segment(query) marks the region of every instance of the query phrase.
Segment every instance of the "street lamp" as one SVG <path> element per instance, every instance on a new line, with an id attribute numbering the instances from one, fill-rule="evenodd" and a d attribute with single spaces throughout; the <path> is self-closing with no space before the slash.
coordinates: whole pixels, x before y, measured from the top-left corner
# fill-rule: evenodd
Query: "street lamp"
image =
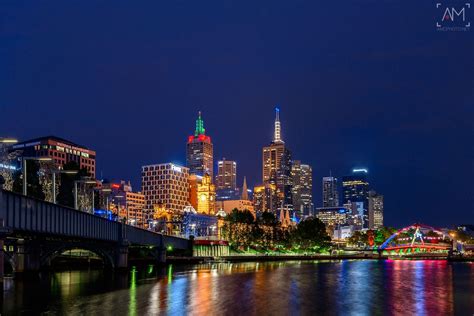
<path id="1" fill-rule="evenodd" d="M 13 144 L 18 142 L 18 140 L 13 138 L 2 138 L 4 137 L 0 138 L 0 143 L 5 144 Z"/>
<path id="2" fill-rule="evenodd" d="M 23 195 L 27 196 L 27 160 L 47 161 L 52 161 L 52 158 L 46 157 L 23 157 L 22 167 L 23 181 Z"/>
<path id="3" fill-rule="evenodd" d="M 53 203 L 56 204 L 56 174 L 76 174 L 79 172 L 76 170 L 56 170 L 52 172 L 53 182 Z"/>
<path id="4" fill-rule="evenodd" d="M 96 184 L 96 181 L 90 180 L 78 180 L 74 181 L 74 207 L 77 211 L 78 207 L 77 190 L 77 185 L 78 183 L 91 184 Z M 94 204 L 93 206 L 94 201 L 93 190 L 92 193 L 92 213 L 94 213 Z"/>

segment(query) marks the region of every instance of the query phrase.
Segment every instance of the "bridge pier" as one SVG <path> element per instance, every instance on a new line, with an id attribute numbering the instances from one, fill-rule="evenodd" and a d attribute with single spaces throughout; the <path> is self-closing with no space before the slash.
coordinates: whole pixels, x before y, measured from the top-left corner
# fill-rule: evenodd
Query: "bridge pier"
<path id="1" fill-rule="evenodd" d="M 157 262 L 160 263 L 166 263 L 166 249 L 165 247 L 161 245 L 162 246 L 157 247 Z"/>
<path id="2" fill-rule="evenodd" d="M 128 268 L 128 258 L 129 246 L 128 242 L 122 242 L 117 248 L 116 253 L 115 264 L 115 268 L 120 269 L 124 269 Z"/>
<path id="3" fill-rule="evenodd" d="M 27 242 L 23 239 L 18 239 L 16 246 L 16 251 L 14 255 L 15 259 L 15 274 L 22 274 L 26 273 L 37 272 L 40 270 L 41 266 L 40 247 L 39 243 L 32 241 Z"/>

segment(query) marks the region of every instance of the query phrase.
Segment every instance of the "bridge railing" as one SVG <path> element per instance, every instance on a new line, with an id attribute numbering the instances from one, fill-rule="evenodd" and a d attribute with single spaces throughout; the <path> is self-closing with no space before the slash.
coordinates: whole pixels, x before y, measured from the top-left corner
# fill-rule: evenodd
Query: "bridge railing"
<path id="1" fill-rule="evenodd" d="M 4 227 L 11 230 L 32 233 L 73 237 L 102 240 L 107 241 L 118 241 L 120 237 L 120 223 L 114 222 L 91 214 L 55 204 L 24 196 L 10 191 L 0 190 L 0 218 L 3 222 Z"/>
<path id="2" fill-rule="evenodd" d="M 132 244 L 147 245 L 151 245 L 163 247 L 171 246 L 172 248 L 187 249 L 189 246 L 189 240 L 181 237 L 168 235 L 164 235 L 160 233 L 151 231 L 141 228 L 131 226 L 127 225 L 124 229 L 125 229 L 125 238 Z"/>
<path id="3" fill-rule="evenodd" d="M 125 237 L 131 244 L 152 245 L 160 245 L 161 239 L 163 236 L 162 234 L 154 232 L 144 229 L 127 225 L 124 226 L 125 232 Z"/>

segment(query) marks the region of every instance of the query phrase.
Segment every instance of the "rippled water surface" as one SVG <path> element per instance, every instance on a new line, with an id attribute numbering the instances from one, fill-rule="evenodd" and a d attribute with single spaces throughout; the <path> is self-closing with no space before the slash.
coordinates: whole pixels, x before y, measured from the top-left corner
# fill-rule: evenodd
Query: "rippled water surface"
<path id="1" fill-rule="evenodd" d="M 76 271 L 42 274 L 40 280 L 5 280 L 1 315 L 29 314 L 106 315 L 145 315 L 164 314 L 181 315 L 185 314 L 208 315 L 287 315 L 331 314 L 346 315 L 388 314 L 409 315 L 447 315 L 451 314 L 474 315 L 474 263 L 449 263 L 445 261 L 368 261 L 348 261 L 326 262 L 321 261 L 209 264 L 187 266 L 171 265 L 159 268 L 152 266 L 132 269 L 129 273 L 118 275 L 95 270 L 89 271 Z"/>

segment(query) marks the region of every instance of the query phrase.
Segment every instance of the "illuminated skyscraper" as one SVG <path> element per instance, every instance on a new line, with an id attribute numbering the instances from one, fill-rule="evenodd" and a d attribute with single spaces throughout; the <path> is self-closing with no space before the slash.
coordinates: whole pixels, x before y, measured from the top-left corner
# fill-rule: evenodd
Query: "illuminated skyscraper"
<path id="1" fill-rule="evenodd" d="M 323 192 L 322 196 L 323 200 L 323 207 L 337 207 L 339 206 L 339 202 L 337 184 L 337 178 L 331 176 L 329 177 L 323 177 L 322 184 L 323 188 Z"/>
<path id="2" fill-rule="evenodd" d="M 292 190 L 291 167 L 292 163 L 291 158 L 291 153 L 286 147 L 284 142 L 281 138 L 281 127 L 279 117 L 279 108 L 275 108 L 276 115 L 274 129 L 274 139 L 269 145 L 263 148 L 262 162 L 263 166 L 263 172 L 262 176 L 264 184 L 267 183 L 276 185 L 279 208 L 282 206 L 286 208 L 292 207 Z"/>
<path id="3" fill-rule="evenodd" d="M 369 193 L 368 201 L 369 217 L 369 229 L 378 229 L 383 227 L 384 200 L 384 196 L 376 193 L 375 191 L 371 190 Z"/>
<path id="4" fill-rule="evenodd" d="M 368 211 L 368 200 L 369 184 L 367 180 L 367 175 L 368 171 L 365 169 L 354 169 L 351 175 L 343 177 L 342 185 L 343 187 L 343 204 L 351 203 L 355 203 L 357 210 L 358 215 L 361 217 L 363 224 L 363 228 L 368 228 L 369 224 Z"/>
<path id="5" fill-rule="evenodd" d="M 278 216 L 277 209 L 279 207 L 278 202 L 276 184 L 265 183 L 267 184 L 255 186 L 253 192 L 253 201 L 255 212 L 265 212 L 265 211 L 273 213 Z"/>
<path id="6" fill-rule="evenodd" d="M 311 166 L 305 164 L 301 164 L 301 161 L 297 160 L 293 161 L 291 175 L 292 173 L 292 197 L 294 210 L 301 216 L 306 216 L 313 215 L 313 209 L 314 209 L 312 197 L 312 170 Z"/>
<path id="7" fill-rule="evenodd" d="M 227 160 L 224 158 L 218 162 L 218 169 L 216 179 L 216 190 L 223 190 L 227 189 L 234 190 L 236 189 L 236 162 L 234 161 Z"/>
<path id="8" fill-rule="evenodd" d="M 156 206 L 161 204 L 166 210 L 171 211 L 176 214 L 181 214 L 188 203 L 189 193 L 189 185 L 188 180 L 189 176 L 189 172 L 188 168 L 175 165 L 171 163 L 166 163 L 162 164 L 148 165 L 142 167 L 142 192 L 145 196 L 146 209 L 152 213 Z"/>
<path id="9" fill-rule="evenodd" d="M 186 158 L 187 166 L 189 169 L 190 174 L 195 174 L 201 176 L 208 174 L 212 180 L 213 178 L 213 145 L 210 137 L 205 135 L 204 123 L 201 117 L 201 112 L 199 112 L 198 120 L 197 118 L 196 123 L 196 127 L 194 135 L 188 137 Z"/>

